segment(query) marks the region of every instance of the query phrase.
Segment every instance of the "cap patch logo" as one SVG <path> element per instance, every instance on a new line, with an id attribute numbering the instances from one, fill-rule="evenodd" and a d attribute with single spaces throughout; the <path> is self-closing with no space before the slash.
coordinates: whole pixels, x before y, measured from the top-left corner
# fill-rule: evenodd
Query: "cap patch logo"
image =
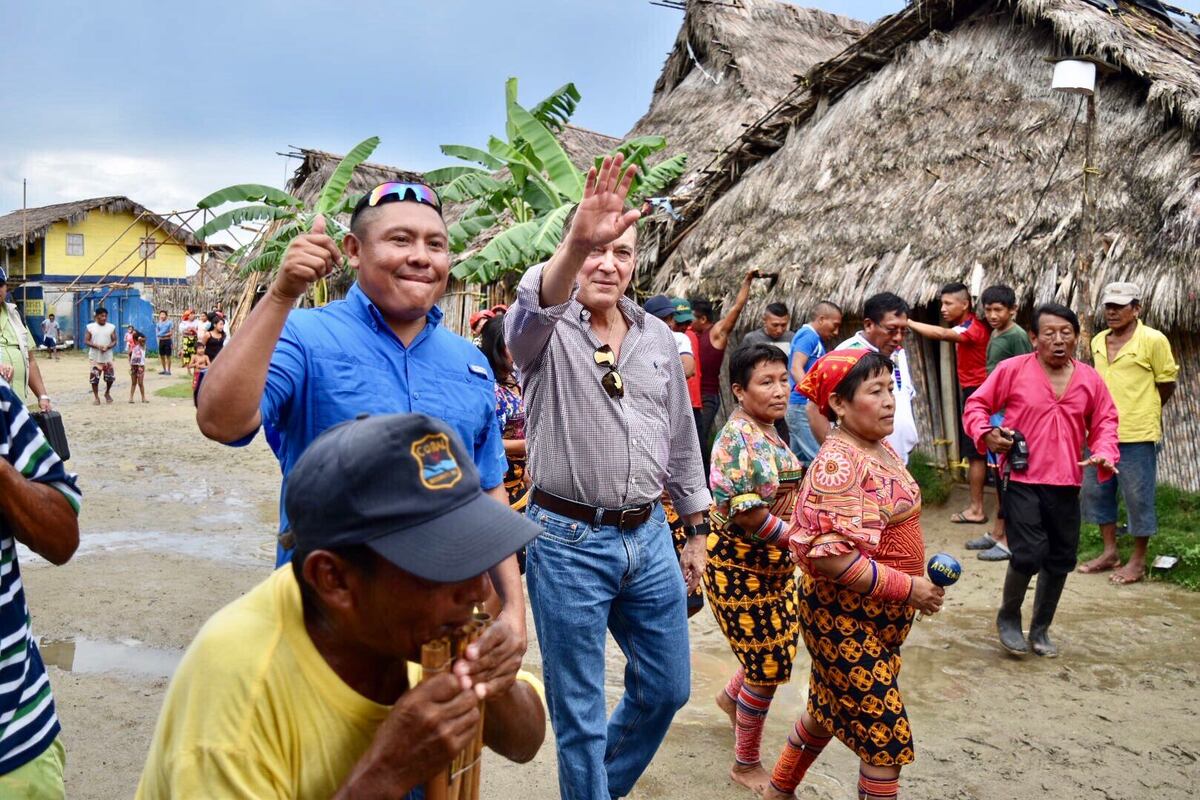
<path id="1" fill-rule="evenodd" d="M 442 433 L 434 433 L 423 437 L 412 444 L 411 451 L 420 468 L 420 481 L 428 489 L 437 491 L 452 488 L 462 479 L 462 472 L 453 455 L 448 437 Z"/>

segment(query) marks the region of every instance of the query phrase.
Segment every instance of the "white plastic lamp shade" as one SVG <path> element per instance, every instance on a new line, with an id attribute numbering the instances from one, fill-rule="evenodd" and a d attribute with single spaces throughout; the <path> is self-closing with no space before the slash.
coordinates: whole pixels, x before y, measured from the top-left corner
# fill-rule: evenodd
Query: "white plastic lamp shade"
<path id="1" fill-rule="evenodd" d="M 1094 62 L 1078 60 L 1062 60 L 1055 64 L 1051 89 L 1067 93 L 1087 95 L 1093 94 L 1095 85 L 1096 73 L 1096 66 Z"/>

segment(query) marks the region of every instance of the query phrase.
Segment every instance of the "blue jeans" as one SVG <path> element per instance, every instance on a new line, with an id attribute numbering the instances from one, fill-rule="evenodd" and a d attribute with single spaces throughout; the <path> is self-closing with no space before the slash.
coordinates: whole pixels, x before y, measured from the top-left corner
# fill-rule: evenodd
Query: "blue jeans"
<path id="1" fill-rule="evenodd" d="M 1120 460 L 1118 464 L 1119 474 L 1102 484 L 1097 481 L 1096 467 L 1085 468 L 1082 491 L 1084 521 L 1097 524 L 1115 524 L 1118 517 L 1118 489 L 1124 498 L 1127 512 L 1129 535 L 1136 537 L 1149 537 L 1157 533 L 1156 494 L 1157 443 L 1153 442 L 1119 443 Z"/>
<path id="2" fill-rule="evenodd" d="M 800 461 L 806 464 L 811 463 L 817 455 L 819 448 L 811 429 L 807 414 L 807 405 L 789 403 L 786 415 L 786 420 L 790 435 L 790 448 Z"/>
<path id="3" fill-rule="evenodd" d="M 627 795 L 650 762 L 661 743 L 677 710 L 687 702 L 690 692 L 690 662 L 684 582 L 661 504 L 656 507 L 648 521 L 633 531 L 589 524 L 556 514 L 531 502 L 526 513 L 544 529 L 541 535 L 527 546 L 527 586 L 542 656 L 548 709 L 556 738 L 560 792 L 563 800 L 609 800 Z M 607 723 L 604 685 L 606 630 L 610 631 L 626 658 L 624 695 Z"/>

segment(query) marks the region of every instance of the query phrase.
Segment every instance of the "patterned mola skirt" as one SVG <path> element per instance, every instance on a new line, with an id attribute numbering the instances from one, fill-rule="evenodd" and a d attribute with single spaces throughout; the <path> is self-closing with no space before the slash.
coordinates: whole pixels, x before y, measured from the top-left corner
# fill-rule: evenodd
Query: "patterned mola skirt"
<path id="1" fill-rule="evenodd" d="M 746 681 L 758 685 L 778 685 L 789 682 L 798 644 L 799 624 L 795 567 L 786 549 L 738 538 L 726 531 L 714 531 L 709 538 L 705 585 L 713 612 L 735 655 L 745 670 Z"/>
<path id="2" fill-rule="evenodd" d="M 864 761 L 877 766 L 898 766 L 912 763 L 915 758 L 912 733 L 898 682 L 901 665 L 900 647 L 908 634 L 916 611 L 904 604 L 885 603 L 839 586 L 825 578 L 802 574 L 799 607 L 802 635 L 812 660 L 807 711 Z"/>

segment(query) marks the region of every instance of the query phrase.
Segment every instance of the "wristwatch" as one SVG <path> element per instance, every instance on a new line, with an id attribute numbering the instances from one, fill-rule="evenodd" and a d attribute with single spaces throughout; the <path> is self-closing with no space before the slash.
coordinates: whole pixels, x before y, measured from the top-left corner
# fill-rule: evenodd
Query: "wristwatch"
<path id="1" fill-rule="evenodd" d="M 689 539 L 694 536 L 707 536 L 710 532 L 710 526 L 708 522 L 702 522 L 694 526 L 685 524 L 683 529 L 686 535 Z"/>

